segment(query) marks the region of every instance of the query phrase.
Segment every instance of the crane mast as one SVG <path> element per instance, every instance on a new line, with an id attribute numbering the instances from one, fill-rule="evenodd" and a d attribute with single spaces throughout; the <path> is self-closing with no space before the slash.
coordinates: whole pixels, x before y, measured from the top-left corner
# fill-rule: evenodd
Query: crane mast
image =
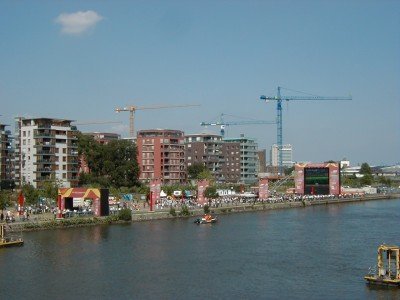
<path id="1" fill-rule="evenodd" d="M 277 128 L 277 136 L 278 158 L 278 172 L 281 176 L 283 173 L 283 157 L 282 153 L 283 147 L 283 129 L 282 106 L 282 100 L 291 101 L 309 100 L 313 101 L 326 100 L 352 100 L 352 96 L 346 97 L 325 97 L 312 95 L 306 96 L 287 96 L 281 97 L 281 87 L 277 86 L 277 92 L 276 96 L 269 96 L 261 95 L 260 100 L 267 102 L 272 101 L 277 101 L 277 114 L 276 118 Z"/>
<path id="2" fill-rule="evenodd" d="M 128 111 L 130 113 L 129 120 L 129 137 L 133 139 L 134 139 L 135 134 L 134 127 L 134 119 L 135 111 L 138 110 L 160 109 L 175 108 L 184 107 L 188 107 L 201 106 L 198 104 L 189 104 L 185 105 L 167 105 L 149 106 L 145 107 L 135 106 L 133 105 L 121 108 L 116 108 L 115 111 L 116 113 Z"/>
<path id="3" fill-rule="evenodd" d="M 220 126 L 220 133 L 223 139 L 225 135 L 225 128 L 226 126 L 237 125 L 255 125 L 260 124 L 258 125 L 265 124 L 274 124 L 277 122 L 271 121 L 258 120 L 240 121 L 224 121 L 224 120 L 223 116 L 226 114 L 221 114 L 220 116 L 220 120 L 216 122 L 201 122 L 200 125 L 203 126 Z"/>

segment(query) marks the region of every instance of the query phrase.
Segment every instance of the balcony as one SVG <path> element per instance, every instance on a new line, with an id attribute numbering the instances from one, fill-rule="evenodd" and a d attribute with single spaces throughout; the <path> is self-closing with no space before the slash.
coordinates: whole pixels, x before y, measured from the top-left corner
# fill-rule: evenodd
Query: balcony
<path id="1" fill-rule="evenodd" d="M 36 154 L 33 155 L 38 156 L 55 156 L 55 153 L 53 151 L 43 150 L 38 150 Z"/>

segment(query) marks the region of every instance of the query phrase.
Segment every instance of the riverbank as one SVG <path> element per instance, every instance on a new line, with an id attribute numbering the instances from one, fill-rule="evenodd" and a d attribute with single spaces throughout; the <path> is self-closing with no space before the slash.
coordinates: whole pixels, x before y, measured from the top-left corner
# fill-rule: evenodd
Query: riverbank
<path id="1" fill-rule="evenodd" d="M 190 216 L 181 216 L 178 211 L 176 216 L 172 216 L 168 211 L 144 212 L 132 212 L 132 221 L 122 221 L 116 215 L 104 217 L 80 217 L 58 220 L 33 220 L 24 222 L 20 222 L 8 224 L 11 231 L 29 231 L 77 227 L 98 225 L 121 224 L 135 222 L 157 220 L 165 219 L 186 218 L 204 215 L 203 209 L 190 210 Z M 245 212 L 269 210 L 296 208 L 315 205 L 327 205 L 345 203 L 379 200 L 396 199 L 400 198 L 400 194 L 391 194 L 379 195 L 368 195 L 360 197 L 315 200 L 311 201 L 284 202 L 278 203 L 262 203 L 246 204 L 231 206 L 214 207 L 210 208 L 211 213 L 216 215 L 225 214 Z"/>

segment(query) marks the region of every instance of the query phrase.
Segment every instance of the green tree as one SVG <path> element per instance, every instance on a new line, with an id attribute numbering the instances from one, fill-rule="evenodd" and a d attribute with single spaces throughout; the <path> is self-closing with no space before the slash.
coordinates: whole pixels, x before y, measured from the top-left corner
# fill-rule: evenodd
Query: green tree
<path id="1" fill-rule="evenodd" d="M 31 205 L 37 204 L 38 203 L 39 195 L 40 197 L 39 191 L 30 184 L 24 184 L 22 187 L 22 192 L 25 198 L 25 200 L 26 204 Z"/>
<path id="2" fill-rule="evenodd" d="M 3 210 L 7 207 L 11 205 L 11 196 L 12 192 L 11 191 L 1 190 L 0 193 L 0 209 Z"/>
<path id="3" fill-rule="evenodd" d="M 198 174 L 197 179 L 201 180 L 206 179 L 211 181 L 213 180 L 213 176 L 211 172 L 209 171 L 211 170 L 206 169 L 204 170 Z"/>
<path id="4" fill-rule="evenodd" d="M 213 199 L 218 198 L 219 196 L 218 194 L 215 186 L 210 186 L 206 188 L 204 194 L 206 198 Z"/>
<path id="5" fill-rule="evenodd" d="M 195 162 L 197 163 L 194 163 L 190 166 L 189 166 L 187 170 L 188 170 L 188 174 L 190 179 L 198 179 L 199 174 L 206 170 L 207 170 L 206 165 L 205 167 L 203 163 Z"/>
<path id="6" fill-rule="evenodd" d="M 368 163 L 364 162 L 365 163 L 362 163 L 359 173 L 360 171 L 360 174 L 365 174 L 363 175 L 367 174 L 371 175 L 372 173 L 372 171 Z"/>
<path id="7" fill-rule="evenodd" d="M 48 181 L 44 182 L 43 186 L 38 192 L 38 196 L 39 196 L 56 201 L 58 194 L 58 189 L 60 185 L 56 180 L 52 180 L 54 181 Z"/>
<path id="8" fill-rule="evenodd" d="M 361 179 L 361 181 L 360 179 L 361 184 L 366 185 L 371 185 L 373 181 L 373 176 L 370 174 L 365 174 Z"/>
<path id="9" fill-rule="evenodd" d="M 104 145 L 97 143 L 92 137 L 80 134 L 78 136 L 78 153 L 83 156 L 90 170 L 90 174 L 80 174 L 79 181 L 81 185 L 97 185 L 101 187 L 114 187 L 118 188 L 123 187 L 133 187 L 138 185 L 139 167 L 137 161 L 137 152 L 136 145 L 129 141 L 125 140 L 116 140 Z"/>

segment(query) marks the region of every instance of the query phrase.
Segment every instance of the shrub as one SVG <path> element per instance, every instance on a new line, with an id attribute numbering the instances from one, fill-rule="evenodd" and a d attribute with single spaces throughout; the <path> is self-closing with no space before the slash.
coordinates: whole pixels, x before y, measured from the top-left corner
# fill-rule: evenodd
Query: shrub
<path id="1" fill-rule="evenodd" d="M 190 214 L 190 212 L 187 206 L 185 205 L 183 205 L 181 210 L 180 213 L 181 216 L 189 216 Z"/>
<path id="2" fill-rule="evenodd" d="M 208 205 L 204 205 L 203 210 L 204 208 L 204 214 L 209 214 L 210 212 L 209 206 Z"/>
<path id="3" fill-rule="evenodd" d="M 132 219 L 132 213 L 130 209 L 126 208 L 125 208 L 121 210 L 120 210 L 118 214 L 118 219 L 124 221 L 131 221 Z"/>
<path id="4" fill-rule="evenodd" d="M 176 216 L 176 213 L 175 208 L 171 207 L 169 213 L 171 216 Z"/>

